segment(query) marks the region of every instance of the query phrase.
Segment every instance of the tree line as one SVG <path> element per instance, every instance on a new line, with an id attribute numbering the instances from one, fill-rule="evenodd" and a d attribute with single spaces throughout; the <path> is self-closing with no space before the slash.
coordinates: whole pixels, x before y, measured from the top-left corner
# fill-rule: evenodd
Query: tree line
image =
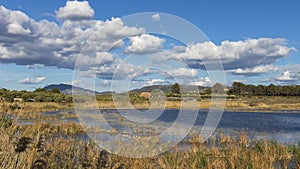
<path id="1" fill-rule="evenodd" d="M 58 102 L 58 103 L 62 102 L 71 103 L 72 101 L 72 96 L 70 95 L 66 95 L 59 92 L 61 91 L 57 88 L 53 88 L 52 90 L 47 91 L 43 88 L 38 88 L 34 91 L 24 91 L 26 90 L 19 91 L 13 90 L 9 90 L 2 88 L 4 89 L 0 89 L 0 100 L 8 101 L 9 102 L 13 102 L 15 98 L 20 98 L 24 101 L 44 102 Z"/>
<path id="2" fill-rule="evenodd" d="M 240 82 L 233 82 L 232 86 L 227 88 L 230 89 L 226 91 L 227 94 L 241 96 L 245 95 L 252 96 L 300 96 L 300 85 L 295 85 L 283 86 L 271 84 L 269 85 L 260 85 L 244 84 Z M 13 102 L 15 98 L 20 98 L 24 101 L 47 102 L 58 102 L 58 103 L 62 102 L 71 103 L 73 100 L 72 95 L 68 95 L 62 94 L 58 88 L 54 88 L 51 90 L 47 91 L 43 88 L 38 88 L 32 92 L 23 90 L 22 91 L 10 90 L 3 88 L 0 91 L 0 100 L 8 101 L 9 102 Z M 208 88 L 201 94 L 211 94 L 212 91 L 219 94 L 225 93 L 226 88 L 221 84 L 217 83 L 212 88 Z M 180 93 L 180 87 L 177 83 L 172 86 L 172 94 L 176 94 Z"/>
<path id="3" fill-rule="evenodd" d="M 269 85 L 260 85 L 244 84 L 240 82 L 234 82 L 228 92 L 228 94 L 239 95 L 261 96 L 300 96 L 300 85 L 295 85 L 283 86 L 271 84 Z"/>
<path id="4" fill-rule="evenodd" d="M 218 94 L 224 94 L 240 96 L 246 96 L 244 95 L 253 96 L 300 96 L 300 85 L 292 85 L 284 86 L 271 84 L 269 85 L 262 85 L 244 84 L 240 82 L 233 82 L 232 86 L 226 87 L 223 85 L 219 83 L 214 84 L 213 86 L 204 90 L 201 94 L 206 95 L 213 94 L 211 93 Z M 178 84 L 177 83 L 172 86 L 172 92 L 175 93 L 180 93 L 180 88 Z"/>

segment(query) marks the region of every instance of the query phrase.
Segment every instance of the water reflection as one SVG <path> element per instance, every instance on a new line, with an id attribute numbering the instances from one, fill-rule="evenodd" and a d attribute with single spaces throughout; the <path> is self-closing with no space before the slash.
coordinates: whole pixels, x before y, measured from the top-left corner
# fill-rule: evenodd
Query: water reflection
<path id="1" fill-rule="evenodd" d="M 224 113 L 217 129 L 214 135 L 217 136 L 220 129 L 222 129 L 223 133 L 238 138 L 241 131 L 245 131 L 250 140 L 272 140 L 287 144 L 294 144 L 300 142 L 300 112 L 270 112 L 266 113 L 260 112 L 224 112 Z M 117 134 L 140 137 L 146 137 L 150 135 L 158 135 L 172 125 L 172 124 L 176 119 L 179 111 L 175 109 L 164 110 L 162 114 L 156 120 L 149 123 L 135 123 L 124 118 L 115 110 L 107 110 L 101 111 L 106 121 L 115 131 L 108 130 L 102 127 L 98 120 L 92 117 L 88 117 L 79 120 L 87 120 L 84 122 L 90 126 L 88 127 L 94 126 L 99 128 L 99 133 L 108 134 L 112 135 Z M 41 113 L 41 119 L 43 123 L 59 124 L 61 123 L 70 122 L 79 123 L 79 121 L 76 117 L 76 114 L 72 111 L 55 111 L 51 112 Z M 200 132 L 207 115 L 208 110 L 200 110 L 191 132 L 194 133 Z M 36 123 L 36 119 L 17 119 L 17 122 L 21 125 L 28 125 Z M 87 136 L 82 134 L 76 135 L 74 137 L 80 140 L 86 140 Z M 130 113 L 131 110 L 123 110 L 123 113 Z M 189 110 L 185 110 L 185 113 L 189 113 Z"/>

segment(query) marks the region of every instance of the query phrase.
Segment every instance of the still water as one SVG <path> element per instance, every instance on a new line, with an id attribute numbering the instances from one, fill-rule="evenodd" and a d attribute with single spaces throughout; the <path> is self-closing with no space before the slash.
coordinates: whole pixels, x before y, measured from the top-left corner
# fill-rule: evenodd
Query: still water
<path id="1" fill-rule="evenodd" d="M 252 140 L 272 140 L 286 144 L 295 144 L 300 143 L 300 111 L 294 111 L 258 112 L 235 112 L 225 111 L 223 114 L 215 133 L 217 135 L 221 128 L 223 132 L 237 138 L 240 132 L 242 131 L 246 132 L 249 139 Z M 132 121 L 128 120 L 122 116 L 123 115 L 130 115 L 133 110 L 123 110 L 121 115 L 117 110 L 107 109 L 109 110 L 96 110 L 85 112 L 89 114 L 97 114 L 101 113 L 108 124 L 119 132 L 125 134 L 138 129 L 132 129 L 135 127 L 139 127 L 140 131 L 144 131 L 146 127 L 148 132 L 139 132 L 139 135 L 147 135 L 150 129 L 154 133 L 158 134 L 172 125 L 177 118 L 180 111 L 176 109 L 158 110 L 151 110 L 146 113 L 161 111 L 161 114 L 152 122 L 135 125 Z M 93 125 L 101 125 L 99 120 L 91 118 L 80 119 L 74 118 L 65 118 L 65 115 L 71 115 L 75 113 L 74 111 L 57 111 L 55 112 L 50 112 L 42 113 L 42 117 L 49 120 L 43 120 L 46 122 L 56 123 L 65 122 L 72 122 L 79 123 L 79 121 L 86 123 L 90 126 Z M 208 114 L 208 110 L 200 110 L 196 118 L 192 131 L 198 133 L 200 132 Z M 23 120 L 19 120 L 20 123 L 25 124 L 33 123 L 35 121 Z M 144 110 L 139 110 L 143 116 L 142 118 L 148 118 L 146 114 L 142 114 Z M 189 113 L 189 110 L 184 110 L 180 113 Z M 186 123 L 191 123 L 187 121 Z"/>

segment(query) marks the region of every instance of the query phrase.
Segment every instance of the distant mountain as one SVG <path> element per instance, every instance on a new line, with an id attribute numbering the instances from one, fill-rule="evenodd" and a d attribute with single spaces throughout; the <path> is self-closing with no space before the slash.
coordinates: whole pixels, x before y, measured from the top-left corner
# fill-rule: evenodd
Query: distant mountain
<path id="1" fill-rule="evenodd" d="M 43 88 L 47 90 L 46 91 L 52 90 L 54 88 L 58 88 L 61 92 L 65 90 L 72 89 L 72 85 L 64 84 L 52 84 L 47 86 L 46 86 Z"/>
<path id="2" fill-rule="evenodd" d="M 153 85 L 151 86 L 146 86 L 139 89 L 135 89 L 130 91 L 133 92 L 150 92 L 156 89 L 160 90 L 164 92 L 171 92 L 172 90 L 172 85 Z"/>
<path id="3" fill-rule="evenodd" d="M 58 88 L 59 89 L 61 93 L 66 94 L 95 94 L 106 94 L 115 93 L 110 91 L 99 92 L 86 89 L 80 87 L 76 87 L 71 85 L 65 84 L 52 84 L 47 86 L 44 87 L 45 90 L 48 91 L 54 88 Z M 160 90 L 164 92 L 172 92 L 172 86 L 174 85 L 153 85 L 151 86 L 146 86 L 139 89 L 135 89 L 130 91 L 131 92 L 150 92 L 154 90 Z M 208 88 L 208 87 L 199 86 L 189 85 L 182 85 L 180 86 L 185 89 L 183 90 L 189 92 L 194 92 L 198 89 L 200 92 Z M 73 87 L 73 92 L 72 90 Z"/>
<path id="4" fill-rule="evenodd" d="M 150 86 L 146 86 L 139 89 L 135 89 L 130 91 L 133 92 L 150 92 L 156 89 L 159 90 L 163 91 L 164 92 L 172 92 L 172 86 L 174 85 L 154 85 Z M 189 85 L 179 85 L 185 90 L 183 91 L 192 92 L 197 91 L 197 90 L 201 92 L 202 91 L 208 88 L 208 87 L 199 86 Z"/>
<path id="5" fill-rule="evenodd" d="M 52 90 L 53 88 L 57 88 L 59 89 L 61 93 L 66 94 L 92 94 L 96 93 L 94 94 L 99 94 L 98 92 L 86 89 L 80 87 L 76 87 L 71 85 L 65 84 L 52 84 L 47 86 L 46 86 L 43 88 L 47 90 L 46 91 Z M 73 92 L 72 90 L 73 87 Z"/>

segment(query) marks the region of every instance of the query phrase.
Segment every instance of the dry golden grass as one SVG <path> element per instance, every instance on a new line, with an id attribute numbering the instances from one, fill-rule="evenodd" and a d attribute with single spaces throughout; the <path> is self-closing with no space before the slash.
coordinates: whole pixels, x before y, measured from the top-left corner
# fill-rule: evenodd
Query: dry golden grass
<path id="1" fill-rule="evenodd" d="M 202 109 L 217 108 L 223 108 L 232 110 L 236 109 L 237 110 L 247 110 L 252 111 L 258 110 L 262 111 L 267 110 L 265 111 L 280 110 L 300 110 L 300 97 L 296 97 L 266 96 L 244 96 L 246 97 L 241 97 L 237 99 L 233 99 L 221 100 L 219 102 L 217 97 L 212 103 L 210 99 L 206 98 L 198 102 L 196 101 L 187 102 L 173 101 L 167 101 L 164 108 L 176 108 L 174 109 L 183 108 L 198 108 Z M 146 101 L 134 104 L 130 103 L 119 103 L 118 107 L 125 108 L 133 108 L 131 107 L 138 108 L 145 109 L 150 108 L 149 102 Z M 116 107 L 113 101 L 98 101 L 99 108 L 114 108 Z M 157 106 L 155 105 L 151 105 L 152 108 L 161 108 L 161 105 Z M 224 104 L 225 101 L 225 106 Z"/>
<path id="2" fill-rule="evenodd" d="M 220 132 L 220 138 L 210 138 L 210 146 L 206 146 L 197 135 L 197 133 L 188 140 L 191 146 L 187 151 L 178 150 L 176 147 L 170 151 L 152 158 L 137 159 L 121 157 L 107 152 L 98 150 L 96 145 L 92 142 L 82 142 L 71 137 L 84 132 L 81 126 L 75 123 L 43 124 L 38 120 L 36 124 L 24 126 L 19 126 L 14 123 L 9 125 L 0 123 L 0 168 L 6 169 L 21 168 L 108 168 L 116 169 L 119 168 L 131 168 L 135 169 L 146 168 L 196 168 L 283 168 L 287 168 L 291 164 L 296 168 L 300 168 L 300 146 L 288 146 L 281 144 L 268 141 L 250 142 L 245 133 L 241 133 L 239 139 L 233 138 Z M 228 109 L 247 110 L 300 110 L 299 98 L 295 97 L 245 97 L 238 100 L 227 100 L 224 107 Z M 73 108 L 72 104 L 60 103 L 17 103 L 19 108 L 15 109 L 11 108 L 12 103 L 3 103 L 0 106 L 0 112 L 8 112 L 22 118 L 36 118 L 40 112 L 67 109 Z M 222 102 L 211 104 L 211 100 L 203 100 L 199 102 L 184 103 L 187 108 L 200 108 L 205 109 L 222 106 Z M 99 101 L 97 104 L 85 105 L 107 109 L 116 107 L 112 101 Z M 168 101 L 165 108 L 180 108 L 182 103 L 178 101 Z M 137 108 L 150 108 L 148 101 L 133 105 Z M 64 118 L 76 118 L 75 114 L 67 114 Z M 124 104 L 124 109 L 131 106 Z M 133 149 L 139 147 L 132 145 Z M 220 144 L 215 147 L 215 143 Z"/>
<path id="3" fill-rule="evenodd" d="M 233 110 L 247 110 L 252 111 L 250 110 L 270 111 L 275 110 L 273 111 L 280 110 L 300 110 L 300 102 L 296 103 L 291 103 L 287 101 L 278 100 L 278 102 L 272 103 L 271 103 L 264 101 L 255 102 L 250 100 L 232 100 L 220 101 L 216 101 L 212 103 L 211 100 L 203 100 L 200 102 L 183 102 L 183 103 L 179 101 L 167 101 L 164 108 L 160 104 L 159 106 L 151 105 L 147 102 L 134 104 L 133 105 L 128 103 L 126 105 L 125 103 L 119 106 L 118 107 L 118 108 L 122 108 L 127 109 L 125 108 L 147 109 L 151 107 L 152 108 L 161 108 L 172 109 L 187 108 L 185 109 L 194 108 L 204 109 L 217 108 L 223 108 Z M 99 101 L 97 106 L 100 108 L 105 109 L 116 108 L 115 104 L 111 101 Z"/>
<path id="4" fill-rule="evenodd" d="M 13 113 L 20 115 L 25 114 L 23 115 L 33 114 L 50 111 L 62 110 L 73 109 L 73 104 L 71 103 L 63 103 L 45 102 L 21 102 L 15 103 L 5 102 L 1 102 L 0 105 L 0 112 Z"/>
<path id="5" fill-rule="evenodd" d="M 295 169 L 300 167 L 300 146 L 287 146 L 277 143 L 265 141 L 250 143 L 245 133 L 241 133 L 239 139 L 235 139 L 220 132 L 220 138 L 214 138 L 209 147 L 205 146 L 198 136 L 196 135 L 189 140 L 191 147 L 184 151 L 180 150 L 176 147 L 170 151 L 160 155 L 150 158 L 136 159 L 123 157 L 111 154 L 103 150 L 101 152 L 93 142 L 81 142 L 70 137 L 54 137 L 55 133 L 64 133 L 70 136 L 81 130 L 74 124 L 63 124 L 56 126 L 48 124 L 43 124 L 39 123 L 27 126 L 17 126 L 14 124 L 7 128 L 0 127 L 1 131 L 0 136 L 0 168 L 10 169 L 15 168 L 48 168 L 52 169 L 65 168 L 108 168 L 112 169 L 123 168 L 137 169 L 144 168 L 155 168 L 172 169 L 177 168 L 190 169 L 209 168 L 207 169 L 222 168 L 251 168 L 255 169 L 266 168 L 287 168 L 292 162 Z M 220 143 L 216 147 L 214 141 Z M 137 147 L 132 145 L 133 149 Z"/>
<path id="6" fill-rule="evenodd" d="M 283 110 L 300 110 L 300 97 L 279 97 L 255 96 L 252 97 L 242 97 L 236 100 L 230 100 L 230 99 L 223 101 L 219 101 L 217 100 L 212 103 L 210 99 L 204 99 L 200 101 L 183 102 L 177 101 L 168 101 L 165 103 L 151 104 L 147 101 L 135 103 L 120 102 L 116 103 L 112 101 L 105 101 L 89 102 L 77 103 L 76 106 L 79 107 L 107 109 L 113 109 L 117 107 L 120 108 L 129 109 L 133 108 L 137 109 L 160 108 L 164 109 L 165 108 L 169 109 L 173 108 L 177 109 L 182 108 L 186 109 L 191 108 L 207 109 L 212 108 L 223 108 L 233 110 L 258 110 L 262 111 Z M 18 103 L 0 102 L 0 112 L 12 113 L 26 116 L 31 113 L 32 117 L 37 113 L 50 111 L 61 110 L 74 109 L 73 103 L 64 103 L 42 102 L 24 102 Z"/>

